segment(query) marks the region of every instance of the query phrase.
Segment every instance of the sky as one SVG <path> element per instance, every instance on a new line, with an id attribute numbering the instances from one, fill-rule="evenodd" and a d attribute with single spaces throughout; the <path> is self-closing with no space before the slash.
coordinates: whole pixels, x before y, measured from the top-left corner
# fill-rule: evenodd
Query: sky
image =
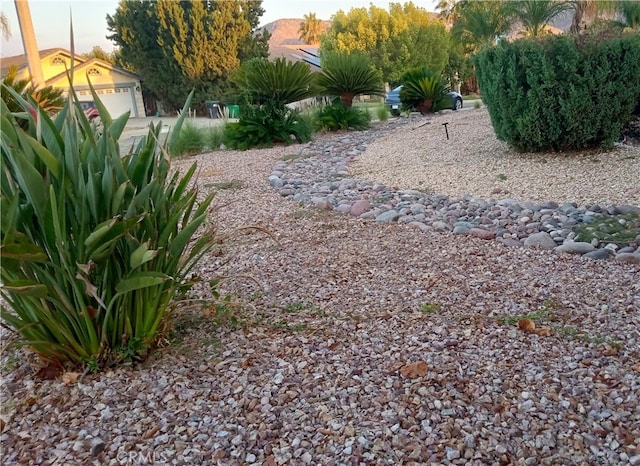
<path id="1" fill-rule="evenodd" d="M 68 49 L 70 45 L 69 32 L 70 16 L 72 16 L 76 52 L 81 53 L 89 52 L 96 45 L 109 52 L 113 50 L 113 43 L 105 38 L 109 33 L 107 29 L 106 15 L 115 13 L 118 0 L 29 0 L 30 9 L 39 49 L 59 47 Z M 261 19 L 261 25 L 283 18 L 303 18 L 304 14 L 315 13 L 318 19 L 327 20 L 340 9 L 346 12 L 353 8 L 368 8 L 370 4 L 387 9 L 391 0 L 263 0 L 262 6 L 265 11 Z M 13 0 L 0 0 L 0 10 L 8 17 L 11 33 L 10 39 L 2 38 L 0 44 L 0 56 L 5 57 L 24 53 Z M 415 5 L 433 11 L 436 0 L 412 0 Z M 395 0 L 396 3 L 404 3 L 404 0 Z"/>

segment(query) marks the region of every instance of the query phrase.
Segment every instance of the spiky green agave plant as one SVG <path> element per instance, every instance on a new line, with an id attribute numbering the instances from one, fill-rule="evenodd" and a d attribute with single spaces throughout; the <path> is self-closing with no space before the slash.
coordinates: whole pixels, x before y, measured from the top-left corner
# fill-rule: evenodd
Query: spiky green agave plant
<path id="1" fill-rule="evenodd" d="M 117 355 L 124 353 L 142 358 L 156 342 L 168 317 L 169 307 L 177 293 L 189 286 L 188 275 L 195 264 L 215 243 L 215 236 L 200 231 L 206 226 L 211 195 L 199 202 L 196 190 L 189 187 L 196 168 L 192 166 L 181 178 L 178 173 L 171 174 L 167 146 L 159 144 L 161 125 L 150 125 L 148 135 L 125 156 L 121 156 L 119 141 L 129 114 L 112 119 L 92 87 L 93 97 L 101 117 L 101 128 L 90 123 L 73 95 L 55 118 L 51 119 L 40 105 L 9 90 L 31 121 L 26 130 L 20 127 L 15 114 L 8 110 L 5 100 L 1 102 L 1 146 L 2 168 L 0 175 L 1 245 L 2 321 L 18 334 L 20 342 L 51 362 L 76 364 L 117 362 Z M 180 120 L 172 135 L 179 134 Z"/>

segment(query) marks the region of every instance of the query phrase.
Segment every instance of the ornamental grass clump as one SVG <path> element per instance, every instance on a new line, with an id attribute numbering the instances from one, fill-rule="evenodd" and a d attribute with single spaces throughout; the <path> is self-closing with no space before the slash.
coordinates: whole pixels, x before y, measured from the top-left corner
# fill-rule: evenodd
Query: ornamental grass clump
<path id="1" fill-rule="evenodd" d="M 211 195 L 199 201 L 196 189 L 189 187 L 196 169 L 195 164 L 182 176 L 171 172 L 167 144 L 159 145 L 161 125 L 150 125 L 148 135 L 125 156 L 121 156 L 118 142 L 129 116 L 112 119 L 92 88 L 101 121 L 99 128 L 88 121 L 73 95 L 53 120 L 33 100 L 27 101 L 14 91 L 13 96 L 24 111 L 14 114 L 1 102 L 2 167 L 0 183 L 1 241 L 2 322 L 17 334 L 19 342 L 53 364 L 98 366 L 143 358 L 164 333 L 173 299 L 190 287 L 189 275 L 196 263 L 216 242 L 215 235 L 206 232 Z M 178 136 L 182 123 L 180 119 L 172 134 Z M 24 117 L 30 121 L 24 130 L 19 123 Z"/>

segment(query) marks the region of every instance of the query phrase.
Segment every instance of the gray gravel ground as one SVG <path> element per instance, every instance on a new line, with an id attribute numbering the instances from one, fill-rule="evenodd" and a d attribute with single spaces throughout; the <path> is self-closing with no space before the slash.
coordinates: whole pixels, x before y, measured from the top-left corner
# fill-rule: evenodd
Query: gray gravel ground
<path id="1" fill-rule="evenodd" d="M 307 207 L 283 199 L 266 182 L 273 165 L 293 151 L 283 147 L 243 152 L 220 152 L 194 157 L 202 168 L 199 184 L 203 192 L 236 181 L 219 191 L 217 219 L 222 231 L 249 224 L 267 228 L 271 233 L 238 234 L 225 244 L 224 256 L 209 257 L 199 272 L 209 279 L 220 273 L 234 279 L 222 282 L 221 292 L 235 297 L 225 309 L 181 303 L 174 316 L 179 332 L 168 336 L 167 345 L 142 365 L 88 374 L 78 383 L 36 380 L 34 362 L 21 352 L 5 351 L 2 361 L 2 464 L 196 464 L 211 465 L 262 464 L 313 464 L 322 465 L 391 464 L 640 465 L 640 267 L 528 249 L 506 247 L 496 242 L 432 232 L 424 233 L 399 224 L 382 225 Z M 537 190 L 549 186 L 549 197 L 557 194 L 545 175 L 535 170 L 530 177 L 541 177 Z M 525 316 L 532 320 L 538 333 L 519 329 Z M 617 190 L 603 190 L 586 196 L 615 198 Z M 194 159 L 178 160 L 177 167 L 186 168 Z M 195 294 L 207 297 L 203 288 Z"/>

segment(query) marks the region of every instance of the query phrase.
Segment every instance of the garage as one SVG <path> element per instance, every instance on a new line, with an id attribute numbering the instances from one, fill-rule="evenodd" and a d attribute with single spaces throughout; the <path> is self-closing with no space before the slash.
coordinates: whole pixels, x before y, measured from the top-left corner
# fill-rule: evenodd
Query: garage
<path id="1" fill-rule="evenodd" d="M 88 58 L 78 55 L 72 55 L 68 50 L 57 48 L 40 51 L 40 64 L 46 85 L 61 89 L 66 94 L 69 90 L 68 70 L 73 69 L 73 85 L 80 102 L 90 102 L 94 100 L 90 90 L 90 83 L 113 118 L 130 111 L 130 118 L 145 117 L 144 103 L 141 88 L 140 77 L 136 74 L 118 67 L 113 64 L 97 58 Z M 2 58 L 2 75 L 6 74 L 11 65 L 18 68 L 17 79 L 30 79 L 26 54 L 12 57 Z"/>
<path id="2" fill-rule="evenodd" d="M 126 87 L 122 88 L 95 89 L 101 101 L 105 106 L 109 112 L 112 118 L 116 118 L 129 111 L 132 118 L 137 116 L 135 102 L 131 88 Z M 90 101 L 94 99 L 89 91 L 78 91 L 78 97 L 80 101 Z"/>

